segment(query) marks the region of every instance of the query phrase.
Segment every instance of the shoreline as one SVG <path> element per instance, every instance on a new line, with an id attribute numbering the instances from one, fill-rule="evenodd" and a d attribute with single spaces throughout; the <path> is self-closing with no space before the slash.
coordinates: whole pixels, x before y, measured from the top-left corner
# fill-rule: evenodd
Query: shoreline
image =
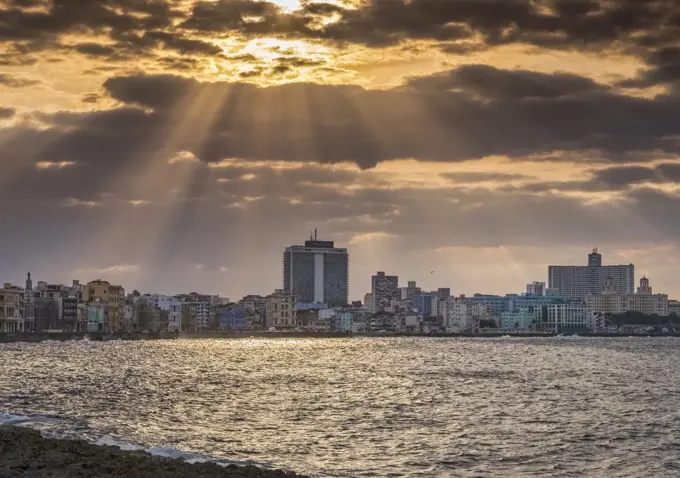
<path id="1" fill-rule="evenodd" d="M 672 337 L 680 337 L 680 333 L 586 333 L 577 334 L 537 333 L 484 332 L 477 334 L 433 334 L 411 333 L 360 333 L 356 334 L 338 333 L 282 332 L 250 331 L 246 332 L 183 332 L 178 337 L 173 333 L 150 334 L 138 333 L 109 334 L 95 333 L 44 332 L 40 333 L 0 333 L 0 343 L 39 343 L 48 341 L 61 342 L 89 340 L 94 342 L 101 341 L 131 341 L 154 340 L 167 340 L 231 339 L 275 338 L 304 339 L 361 338 L 417 337 L 426 338 L 537 338 L 578 337 L 622 338 L 637 337 L 651 338 Z"/>
<path id="2" fill-rule="evenodd" d="M 66 440 L 43 437 L 39 431 L 30 428 L 10 425 L 0 425 L 0 477 L 42 477 L 65 478 L 73 476 L 86 477 L 103 477 L 124 476 L 134 478 L 168 477 L 183 478 L 195 477 L 218 478 L 226 477 L 241 478 L 308 478 L 291 471 L 262 469 L 252 465 L 230 465 L 224 466 L 209 462 L 203 463 L 188 463 L 182 460 L 153 455 L 145 451 L 127 451 L 116 446 L 104 445 L 97 445 L 81 440 Z"/>

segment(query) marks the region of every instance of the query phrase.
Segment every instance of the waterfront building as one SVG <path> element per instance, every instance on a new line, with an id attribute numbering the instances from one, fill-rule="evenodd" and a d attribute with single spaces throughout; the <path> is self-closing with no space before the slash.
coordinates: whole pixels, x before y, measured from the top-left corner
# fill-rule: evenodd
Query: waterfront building
<path id="1" fill-rule="evenodd" d="M 213 318 L 212 313 L 212 309 L 209 302 L 189 302 L 188 304 L 190 313 L 192 317 L 192 322 L 195 326 L 195 330 L 199 330 L 207 328 L 210 324 Z"/>
<path id="2" fill-rule="evenodd" d="M 541 296 L 545 295 L 546 283 L 544 282 L 534 282 L 530 284 L 527 284 L 526 289 L 526 295 L 532 295 Z"/>
<path id="3" fill-rule="evenodd" d="M 325 303 L 332 307 L 337 306 L 346 306 L 349 302 L 349 255 L 346 248 L 336 248 L 334 242 L 318 240 L 316 234 L 302 246 L 296 245 L 285 248 L 283 256 L 283 290 L 297 297 L 300 302 L 319 303 Z"/>
<path id="4" fill-rule="evenodd" d="M 267 297 L 266 312 L 267 327 L 286 330 L 287 329 L 295 329 L 297 326 L 297 311 L 296 307 L 297 301 L 297 297 L 284 290 L 277 290 Z"/>
<path id="5" fill-rule="evenodd" d="M 145 295 L 146 300 L 152 303 L 160 309 L 167 312 L 167 319 L 168 325 L 167 330 L 172 332 L 182 330 L 182 326 L 181 322 L 182 318 L 182 306 L 183 302 L 179 297 L 157 294 L 153 294 L 149 295 Z M 207 326 L 206 320 L 203 307 L 194 307 L 194 310 L 200 319 L 201 327 Z M 200 304 L 206 304 L 204 302 Z"/>
<path id="6" fill-rule="evenodd" d="M 500 327 L 507 330 L 515 329 L 516 330 L 535 330 L 541 315 L 541 307 L 528 306 L 526 307 L 519 307 L 519 310 L 504 312 L 501 314 Z"/>
<path id="7" fill-rule="evenodd" d="M 246 324 L 247 310 L 242 306 L 234 306 L 222 311 L 217 314 L 217 321 L 221 329 L 236 331 L 245 330 Z"/>
<path id="8" fill-rule="evenodd" d="M 378 312 L 382 310 L 389 309 L 392 305 L 392 301 L 399 299 L 401 295 L 398 286 L 398 276 L 388 276 L 382 271 L 373 276 L 372 275 L 371 286 L 371 293 L 372 297 L 371 310 L 374 312 Z"/>
<path id="9" fill-rule="evenodd" d="M 601 293 L 595 294 L 590 294 L 586 297 L 585 302 L 590 309 L 600 315 L 610 315 L 621 314 L 630 311 L 634 311 L 642 313 L 646 315 L 655 315 L 665 316 L 669 315 L 668 298 L 667 294 L 653 294 L 648 278 L 644 277 L 640 281 L 640 285 L 635 294 L 621 294 L 616 288 L 612 278 L 607 278 L 604 289 Z"/>
<path id="10" fill-rule="evenodd" d="M 108 329 L 107 319 L 108 309 L 108 304 L 100 299 L 95 297 L 87 306 L 87 319 L 86 332 L 91 333 L 95 333 L 106 332 Z"/>
<path id="11" fill-rule="evenodd" d="M 444 328 L 447 333 L 474 333 L 478 330 L 480 321 L 486 319 L 490 318 L 493 310 L 492 306 L 482 303 L 476 303 L 462 296 L 460 297 L 450 297 L 440 302 Z"/>
<path id="12" fill-rule="evenodd" d="M 568 303 L 566 304 L 554 304 L 546 305 L 541 308 L 540 320 L 538 321 L 539 329 L 549 332 L 558 333 L 575 333 L 586 332 L 593 329 L 595 324 L 598 319 L 597 314 L 590 309 L 583 303 Z"/>
<path id="13" fill-rule="evenodd" d="M 492 314 L 498 318 L 502 313 L 510 310 L 510 304 L 511 296 L 502 296 L 476 293 L 468 300 L 474 304 L 480 304 L 490 306 L 492 310 Z"/>
<path id="14" fill-rule="evenodd" d="M 559 295 L 569 300 L 583 300 L 589 294 L 598 294 L 604 289 L 607 278 L 611 278 L 617 291 L 623 294 L 634 294 L 634 264 L 602 266 L 602 257 L 595 249 L 589 257 L 587 266 L 548 266 L 549 288 L 559 290 Z"/>
<path id="15" fill-rule="evenodd" d="M 339 332 L 352 332 L 353 328 L 353 315 L 351 311 L 347 309 L 339 309 L 336 314 L 331 317 L 331 330 Z"/>
<path id="16" fill-rule="evenodd" d="M 90 303 L 91 301 L 99 299 L 102 303 L 106 303 L 108 308 L 107 313 L 107 331 L 114 333 L 120 331 L 122 306 L 124 305 L 125 294 L 122 286 L 113 285 L 106 281 L 99 279 L 87 283 L 83 290 L 83 299 L 85 303 Z"/>
<path id="17" fill-rule="evenodd" d="M 22 314 L 22 308 L 24 299 L 22 290 L 18 287 L 12 286 L 6 283 L 0 291 L 0 332 L 5 333 L 23 332 L 29 329 L 25 329 L 25 318 Z"/>
<path id="18" fill-rule="evenodd" d="M 506 297 L 508 301 L 507 311 L 517 311 L 524 307 L 537 307 L 539 308 L 545 305 L 566 303 L 567 301 L 561 297 L 553 295 L 518 295 L 508 294 Z"/>
<path id="19" fill-rule="evenodd" d="M 35 313 L 34 306 L 35 294 L 33 290 L 31 275 L 29 271 L 26 279 L 24 292 L 22 299 L 22 311 L 21 313 L 24 319 L 23 330 L 27 331 L 31 331 L 35 330 Z"/>
<path id="20" fill-rule="evenodd" d="M 668 300 L 667 309 L 668 307 L 668 315 L 673 315 L 680 316 L 680 301 L 676 300 Z"/>

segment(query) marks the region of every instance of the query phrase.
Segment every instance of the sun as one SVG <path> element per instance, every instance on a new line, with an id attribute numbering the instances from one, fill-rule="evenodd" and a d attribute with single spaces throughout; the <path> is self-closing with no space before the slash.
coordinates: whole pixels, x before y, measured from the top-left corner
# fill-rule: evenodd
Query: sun
<path id="1" fill-rule="evenodd" d="M 293 11 L 298 9 L 301 7 L 300 2 L 300 0 L 273 0 L 273 4 L 274 3 L 278 4 L 281 7 L 286 10 Z"/>

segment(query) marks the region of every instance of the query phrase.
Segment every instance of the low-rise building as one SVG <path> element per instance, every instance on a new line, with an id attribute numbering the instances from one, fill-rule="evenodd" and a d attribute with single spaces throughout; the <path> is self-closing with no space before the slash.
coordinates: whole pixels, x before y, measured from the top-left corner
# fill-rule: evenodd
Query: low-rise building
<path id="1" fill-rule="evenodd" d="M 0 332 L 4 333 L 25 332 L 25 322 L 22 313 L 23 292 L 20 288 L 11 286 L 10 284 L 6 284 L 0 291 Z"/>
<path id="2" fill-rule="evenodd" d="M 293 295 L 283 290 L 277 290 L 267 297 L 267 311 L 266 313 L 267 327 L 284 330 L 296 329 L 297 325 L 297 298 Z"/>
<path id="3" fill-rule="evenodd" d="M 541 308 L 530 306 L 528 307 L 520 307 L 519 311 L 503 312 L 501 315 L 500 328 L 508 330 L 535 330 L 541 315 Z"/>
<path id="4" fill-rule="evenodd" d="M 593 329 L 593 324 L 598 321 L 597 314 L 582 303 L 570 303 L 566 304 L 551 304 L 542 307 L 539 325 L 539 329 L 547 332 L 558 333 L 577 333 L 589 331 Z"/>
<path id="5" fill-rule="evenodd" d="M 217 315 L 217 320 L 220 328 L 224 330 L 240 331 L 245 329 L 247 313 L 246 309 L 242 306 L 234 306 L 221 311 Z"/>
<path id="6" fill-rule="evenodd" d="M 621 314 L 630 311 L 640 312 L 646 315 L 654 315 L 665 316 L 669 315 L 668 298 L 667 294 L 653 294 L 648 278 L 644 277 L 640 281 L 640 285 L 635 294 L 621 294 L 615 287 L 614 281 L 610 278 L 606 279 L 604 290 L 598 294 L 590 294 L 586 296 L 585 302 L 591 310 L 603 316 Z"/>

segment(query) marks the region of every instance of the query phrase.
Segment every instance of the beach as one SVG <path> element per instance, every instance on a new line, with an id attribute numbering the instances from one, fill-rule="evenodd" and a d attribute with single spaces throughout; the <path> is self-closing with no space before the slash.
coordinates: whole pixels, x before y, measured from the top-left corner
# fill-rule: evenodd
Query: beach
<path id="1" fill-rule="evenodd" d="M 266 470 L 253 466 L 223 466 L 213 463 L 202 463 L 190 464 L 180 460 L 156 456 L 142 451 L 124 451 L 117 447 L 109 446 L 99 446 L 81 441 L 44 438 L 38 431 L 22 427 L 0 426 L 0 477 L 6 478 L 15 477 L 130 477 L 183 477 L 284 478 L 303 477 L 295 473 L 278 470 Z"/>

